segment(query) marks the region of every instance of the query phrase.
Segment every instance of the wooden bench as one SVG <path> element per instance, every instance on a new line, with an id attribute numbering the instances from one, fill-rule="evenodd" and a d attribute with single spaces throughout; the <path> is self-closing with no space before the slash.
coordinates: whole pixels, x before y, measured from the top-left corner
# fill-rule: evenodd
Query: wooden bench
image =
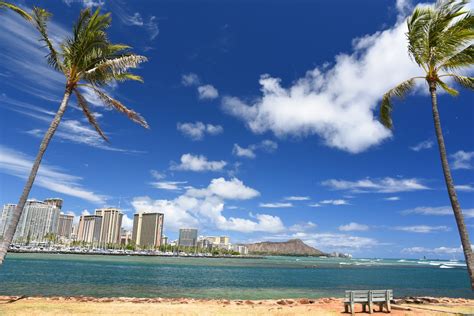
<path id="1" fill-rule="evenodd" d="M 391 312 L 390 302 L 393 298 L 393 290 L 356 290 L 354 291 L 345 291 L 345 299 L 344 303 L 345 311 L 346 313 L 350 312 L 354 316 L 354 304 L 358 303 L 362 304 L 364 313 L 366 312 L 366 308 L 368 305 L 370 315 L 373 313 L 373 308 L 374 304 L 379 306 L 381 312 L 383 311 L 383 307 L 386 307 L 387 312 Z"/>

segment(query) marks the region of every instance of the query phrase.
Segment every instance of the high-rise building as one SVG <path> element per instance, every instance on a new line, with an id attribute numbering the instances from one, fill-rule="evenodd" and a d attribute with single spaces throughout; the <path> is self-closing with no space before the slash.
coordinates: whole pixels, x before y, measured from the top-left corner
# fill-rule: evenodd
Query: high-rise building
<path id="1" fill-rule="evenodd" d="M 197 245 L 197 233 L 198 233 L 197 229 L 189 228 L 179 229 L 179 239 L 178 244 L 179 246 L 194 247 Z"/>
<path id="2" fill-rule="evenodd" d="M 92 243 L 99 242 L 101 233 L 102 220 L 102 216 L 94 215 L 81 215 L 78 228 L 77 239 L 78 241 L 82 241 L 88 243 Z"/>
<path id="3" fill-rule="evenodd" d="M 37 241 L 35 242 L 43 241 L 45 236 L 50 233 L 57 234 L 59 221 L 60 209 L 55 204 L 32 200 L 26 201 L 26 203 L 19 221 L 14 237 L 14 241 L 18 242 L 19 241 L 23 242 L 28 241 Z"/>
<path id="4" fill-rule="evenodd" d="M 44 202 L 45 204 L 52 205 L 60 209 L 61 209 L 63 204 L 63 200 L 59 198 L 47 198 L 49 199 L 45 199 Z"/>
<path id="5" fill-rule="evenodd" d="M 134 244 L 142 248 L 158 248 L 161 244 L 163 229 L 163 223 L 164 215 L 161 213 L 138 213 L 134 215 L 133 227 L 132 240 Z"/>
<path id="6" fill-rule="evenodd" d="M 5 204 L 3 207 L 2 213 L 0 219 L 0 237 L 3 237 L 5 232 L 6 232 L 7 227 L 10 225 L 12 218 L 13 213 L 16 208 L 16 204 Z"/>
<path id="7" fill-rule="evenodd" d="M 96 209 L 95 214 L 102 217 L 102 221 L 100 234 L 100 238 L 99 242 L 104 245 L 110 243 L 120 243 L 120 232 L 122 223 L 123 213 L 119 209 L 115 208 L 105 208 L 101 209 Z"/>
<path id="8" fill-rule="evenodd" d="M 71 238 L 73 227 L 74 216 L 72 215 L 60 214 L 59 217 L 58 231 L 58 235 L 67 238 Z"/>

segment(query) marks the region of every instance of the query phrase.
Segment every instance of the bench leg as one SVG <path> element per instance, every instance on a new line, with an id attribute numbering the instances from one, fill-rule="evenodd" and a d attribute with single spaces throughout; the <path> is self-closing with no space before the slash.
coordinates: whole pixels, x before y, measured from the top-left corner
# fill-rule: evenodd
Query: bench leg
<path id="1" fill-rule="evenodd" d="M 366 307 L 368 306 L 364 303 L 362 304 L 363 310 L 363 312 L 366 312 Z"/>
<path id="2" fill-rule="evenodd" d="M 388 313 L 391 313 L 391 304 L 389 299 L 387 302 L 387 309 Z"/>
<path id="3" fill-rule="evenodd" d="M 344 304 L 345 313 L 348 313 L 350 311 L 348 310 L 349 308 L 348 304 Z"/>
<path id="4" fill-rule="evenodd" d="M 373 312 L 373 307 L 372 303 L 373 305 L 372 301 L 369 301 L 369 305 L 368 303 L 369 307 L 369 313 L 372 314 Z"/>
<path id="5" fill-rule="evenodd" d="M 382 312 L 383 312 L 384 303 L 380 303 L 378 304 L 379 306 L 379 311 Z"/>
<path id="6" fill-rule="evenodd" d="M 351 314 L 354 315 L 355 315 L 354 305 L 355 304 L 351 302 L 350 306 Z"/>

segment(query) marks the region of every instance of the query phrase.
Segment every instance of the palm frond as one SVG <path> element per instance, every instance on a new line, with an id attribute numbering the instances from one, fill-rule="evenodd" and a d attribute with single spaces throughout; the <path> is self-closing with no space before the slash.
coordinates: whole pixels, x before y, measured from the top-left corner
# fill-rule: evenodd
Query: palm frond
<path id="1" fill-rule="evenodd" d="M 416 77 L 415 77 L 401 83 L 384 94 L 382 99 L 379 117 L 380 122 L 387 128 L 393 128 L 393 123 L 391 117 L 392 107 L 391 98 L 396 97 L 403 98 L 414 86 Z"/>
<path id="2" fill-rule="evenodd" d="M 474 65 L 474 45 L 471 44 L 471 45 L 465 48 L 459 52 L 449 58 L 440 65 L 439 68 L 445 70 L 454 70 L 467 67 Z"/>
<path id="3" fill-rule="evenodd" d="M 439 79 L 438 78 L 437 83 L 444 91 L 445 91 L 449 94 L 453 96 L 457 96 L 459 93 L 456 89 L 449 87 L 446 83 Z"/>
<path id="4" fill-rule="evenodd" d="M 49 38 L 46 24 L 50 17 L 51 17 L 51 13 L 42 8 L 34 7 L 33 12 L 33 18 L 35 26 L 41 35 L 41 41 L 45 42 L 45 47 L 49 48 L 49 52 L 47 56 L 48 64 L 58 71 L 62 71 L 62 64 L 59 58 L 58 54 Z"/>
<path id="5" fill-rule="evenodd" d="M 120 102 L 114 99 L 99 89 L 95 87 L 93 89 L 94 91 L 104 104 L 113 108 L 124 114 L 136 123 L 148 129 L 149 127 L 148 123 L 146 121 L 141 115 L 134 111 L 129 109 L 126 107 Z"/>
<path id="6" fill-rule="evenodd" d="M 4 7 L 9 9 L 15 12 L 28 21 L 32 21 L 33 19 L 31 15 L 24 10 L 17 6 L 10 3 L 4 1 L 0 1 L 0 8 Z"/>
<path id="7" fill-rule="evenodd" d="M 101 137 L 107 142 L 109 142 L 108 138 L 107 137 L 103 132 L 95 118 L 93 114 L 90 110 L 87 101 L 83 96 L 78 90 L 79 89 L 74 89 L 74 92 L 76 96 L 78 103 L 82 109 L 84 114 L 87 118 L 89 122 L 94 128 Z"/>
<path id="8" fill-rule="evenodd" d="M 121 56 L 114 58 L 105 60 L 100 62 L 93 68 L 86 71 L 87 74 L 90 75 L 97 71 L 107 71 L 112 73 L 112 75 L 119 75 L 126 72 L 129 68 L 135 68 L 141 63 L 147 61 L 147 58 L 143 56 L 134 54 L 130 54 Z"/>
<path id="9" fill-rule="evenodd" d="M 114 79 L 118 81 L 125 81 L 127 80 L 138 81 L 142 83 L 144 82 L 143 78 L 140 76 L 130 73 L 124 73 L 114 76 Z"/>
<path id="10" fill-rule="evenodd" d="M 474 78 L 472 77 L 463 76 L 454 74 L 449 75 L 458 83 L 464 87 L 469 89 L 473 89 L 474 91 Z"/>

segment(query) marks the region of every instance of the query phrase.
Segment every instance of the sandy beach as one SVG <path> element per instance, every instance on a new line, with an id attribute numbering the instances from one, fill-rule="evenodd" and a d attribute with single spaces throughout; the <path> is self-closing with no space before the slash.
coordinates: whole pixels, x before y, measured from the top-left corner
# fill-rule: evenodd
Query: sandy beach
<path id="1" fill-rule="evenodd" d="M 254 300 L 214 300 L 192 299 L 138 298 L 103 298 L 81 297 L 26 297 L 4 296 L 0 298 L 0 315 L 10 316 L 25 315 L 31 316 L 40 315 L 171 315 L 293 315 L 344 315 L 343 300 L 338 298 L 308 299 Z M 413 298 L 408 300 L 401 300 L 393 305 L 392 315 L 446 315 L 446 312 L 457 314 L 474 314 L 474 300 L 445 298 Z M 361 307 L 357 306 L 356 312 L 361 314 Z M 383 315 L 377 310 L 374 314 Z"/>

